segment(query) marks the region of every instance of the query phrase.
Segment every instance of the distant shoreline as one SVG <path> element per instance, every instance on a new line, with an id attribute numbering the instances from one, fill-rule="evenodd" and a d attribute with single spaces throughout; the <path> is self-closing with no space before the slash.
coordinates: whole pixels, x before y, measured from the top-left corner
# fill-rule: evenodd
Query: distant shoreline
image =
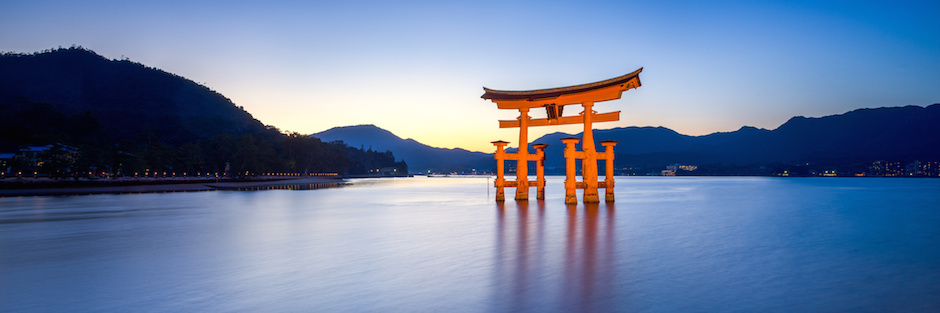
<path id="1" fill-rule="evenodd" d="M 279 178 L 229 179 L 181 179 L 177 178 L 134 180 L 114 180 L 104 179 L 96 181 L 58 181 L 54 180 L 34 181 L 30 178 L 20 180 L 8 179 L 0 180 L 0 197 L 41 196 L 57 196 L 103 194 L 152 193 L 209 191 L 228 190 L 255 190 L 278 189 L 303 190 L 344 186 L 352 183 L 340 177 L 328 178 L 320 177 L 298 178 Z M 628 176 L 632 177 L 764 177 L 787 178 L 936 178 L 934 177 L 914 177 L 900 176 L 896 177 L 876 176 L 853 177 L 849 176 L 830 177 L 812 176 L 793 176 L 789 177 L 753 175 L 684 175 L 680 176 Z M 428 175 L 429 178 L 445 177 L 456 178 L 491 178 L 493 175 Z M 422 175 L 408 176 L 374 176 L 346 177 L 351 179 L 374 178 L 394 178 L 424 176 Z M 562 175 L 545 175 L 553 177 L 565 177 Z"/>
<path id="2" fill-rule="evenodd" d="M 161 179 L 139 180 L 114 180 L 104 179 L 97 181 L 26 181 L 27 179 L 15 181 L 8 180 L 0 182 L 0 197 L 81 195 L 102 194 L 147 193 L 228 190 L 294 189 L 312 189 L 337 186 L 347 183 L 341 178 L 308 177 L 310 178 L 274 178 L 252 179 Z"/>

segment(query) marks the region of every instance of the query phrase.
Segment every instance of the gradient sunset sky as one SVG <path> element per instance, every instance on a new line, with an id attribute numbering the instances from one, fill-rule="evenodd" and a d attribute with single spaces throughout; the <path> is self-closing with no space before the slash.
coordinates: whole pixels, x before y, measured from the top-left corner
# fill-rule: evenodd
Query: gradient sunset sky
<path id="1" fill-rule="evenodd" d="M 266 124 L 301 133 L 314 133 L 336 126 L 374 124 L 402 136 L 435 146 L 491 152 L 493 140 L 518 141 L 517 129 L 499 129 L 497 120 L 517 118 L 518 112 L 497 110 L 495 104 L 480 98 L 483 86 L 505 90 L 541 89 L 587 83 L 619 76 L 643 67 L 641 88 L 627 91 L 620 100 L 598 103 L 594 108 L 599 112 L 622 110 L 621 121 L 595 124 L 595 128 L 634 126 L 664 126 L 685 134 L 696 135 L 735 130 L 745 125 L 773 129 L 795 115 L 815 117 L 841 113 L 859 108 L 934 104 L 940 100 L 940 1 L 524 1 L 346 1 L 324 2 L 288 1 L 30 1 L 0 1 L 0 51 L 31 52 L 62 46 L 81 45 L 111 59 L 126 58 L 195 80 L 223 94 Z M 530 130 L 530 140 L 554 131 L 579 132 L 580 126 L 539 127 Z M 581 110 L 572 108 L 565 111 L 569 115 Z"/>

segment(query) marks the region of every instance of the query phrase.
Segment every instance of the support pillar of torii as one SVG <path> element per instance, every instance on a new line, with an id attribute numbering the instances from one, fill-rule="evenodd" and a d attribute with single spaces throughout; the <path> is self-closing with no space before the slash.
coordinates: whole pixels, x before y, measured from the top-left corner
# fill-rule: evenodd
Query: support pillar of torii
<path id="1" fill-rule="evenodd" d="M 575 151 L 576 138 L 563 139 L 566 145 L 566 203 L 577 203 L 575 189 L 584 189 L 584 203 L 599 203 L 598 188 L 605 188 L 605 202 L 614 202 L 613 157 L 613 148 L 616 142 L 602 142 L 606 150 L 600 154 L 596 151 L 593 136 L 593 122 L 619 121 L 619 111 L 598 114 L 593 109 L 595 103 L 605 101 L 619 99 L 624 91 L 640 87 L 639 74 L 642 68 L 633 72 L 619 77 L 592 83 L 558 88 L 523 91 L 505 91 L 488 89 L 484 87 L 485 93 L 482 97 L 496 103 L 499 109 L 518 109 L 521 116 L 515 120 L 500 120 L 500 128 L 520 128 L 518 153 L 505 153 L 504 148 L 508 143 L 504 141 L 496 141 L 497 178 L 494 183 L 497 190 L 496 201 L 504 201 L 504 187 L 516 187 L 515 200 L 520 201 L 528 200 L 528 188 L 534 185 L 528 182 L 528 161 L 537 161 L 537 181 L 538 199 L 544 199 L 544 144 L 536 145 L 537 155 L 530 155 L 528 151 L 528 127 L 573 124 L 584 124 L 582 151 Z M 515 182 L 504 180 L 504 160 L 517 160 Z M 577 116 L 562 116 L 564 105 L 580 104 L 584 110 Z M 597 178 L 597 160 L 605 160 L 606 174 L 605 181 L 599 182 Z M 546 110 L 546 119 L 533 119 L 528 115 L 531 108 L 541 108 Z M 582 182 L 574 181 L 575 159 L 582 159 Z"/>

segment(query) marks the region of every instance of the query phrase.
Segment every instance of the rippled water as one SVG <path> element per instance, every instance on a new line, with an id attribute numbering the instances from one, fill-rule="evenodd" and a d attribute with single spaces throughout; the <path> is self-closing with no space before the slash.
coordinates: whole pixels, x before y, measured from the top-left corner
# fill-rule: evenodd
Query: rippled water
<path id="1" fill-rule="evenodd" d="M 354 185 L 333 189 L 193 192 L 185 193 L 0 198 L 0 312 L 79 311 L 396 312 L 839 312 L 850 311 L 917 312 L 940 311 L 940 179 L 818 178 L 652 178 L 618 177 L 616 205 L 565 207 L 561 178 L 551 178 L 546 201 L 495 203 L 487 178 L 427 178 L 354 180 Z"/>

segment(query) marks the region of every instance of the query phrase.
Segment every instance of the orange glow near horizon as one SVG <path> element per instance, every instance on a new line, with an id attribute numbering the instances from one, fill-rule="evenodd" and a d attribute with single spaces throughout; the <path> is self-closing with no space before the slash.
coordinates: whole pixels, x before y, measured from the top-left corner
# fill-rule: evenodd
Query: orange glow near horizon
<path id="1" fill-rule="evenodd" d="M 906 4 L 863 3 L 707 2 L 685 1 L 678 3 L 606 1 L 579 3 L 424 2 L 404 1 L 390 3 L 248 2 L 222 5 L 212 2 L 128 2 L 116 7 L 109 2 L 49 1 L 7 1 L 0 12 L 0 29 L 18 30 L 0 33 L 0 52 L 27 52 L 78 44 L 110 59 L 127 59 L 196 81 L 224 95 L 263 123 L 285 130 L 308 134 L 342 126 L 370 124 L 435 147 L 491 151 L 490 140 L 518 140 L 513 133 L 498 131 L 496 121 L 517 117 L 494 110 L 480 97 L 482 85 L 516 91 L 571 85 L 617 75 L 644 66 L 644 86 L 628 98 L 599 104 L 599 112 L 622 111 L 620 121 L 598 127 L 661 126 L 692 136 L 733 131 L 745 126 L 774 129 L 794 116 L 821 117 L 859 109 L 940 103 L 940 32 L 924 30 L 940 29 L 940 7 L 935 1 Z M 532 129 L 530 140 L 554 131 L 578 134 L 578 128 Z M 566 43 L 560 49 L 545 46 L 561 39 Z M 868 88 L 873 78 L 880 82 L 879 88 Z M 630 36 L 624 36 L 624 25 L 630 25 Z"/>

